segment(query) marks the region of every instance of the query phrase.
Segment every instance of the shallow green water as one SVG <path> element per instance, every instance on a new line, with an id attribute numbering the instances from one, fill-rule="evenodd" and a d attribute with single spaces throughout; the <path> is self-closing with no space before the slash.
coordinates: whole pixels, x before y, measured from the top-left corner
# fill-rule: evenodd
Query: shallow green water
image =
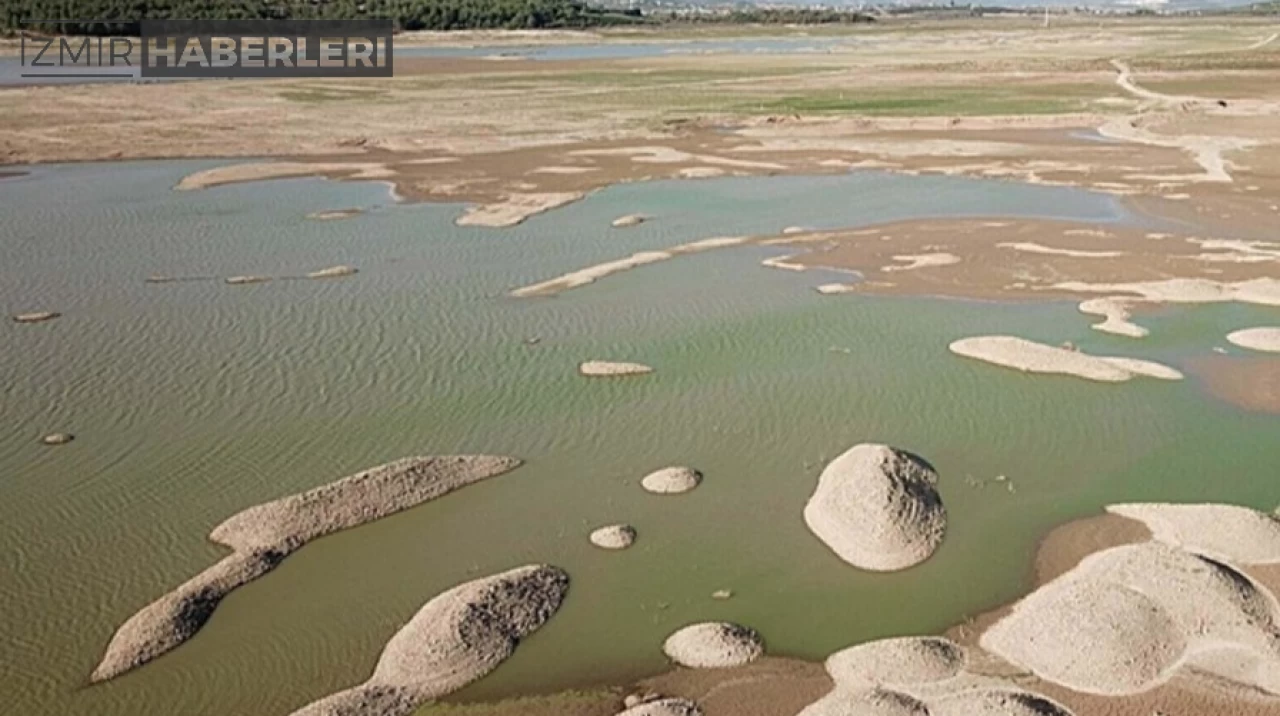
<path id="1" fill-rule="evenodd" d="M 1170 311 L 1146 320 L 1154 335 L 1138 342 L 1096 333 L 1070 303 L 1025 305 L 819 295 L 809 289 L 831 276 L 763 269 L 759 248 L 710 252 L 628 272 L 549 300 L 511 300 L 506 290 L 598 261 L 714 235 L 773 232 L 792 224 L 839 226 L 926 215 L 1026 215 L 1125 220 L 1111 199 L 1075 191 L 966 180 L 877 175 L 666 182 L 616 187 L 507 231 L 454 227 L 458 206 L 390 207 L 383 186 L 293 179 L 178 194 L 168 188 L 201 162 L 45 166 L 26 179 L 0 181 L 0 306 L 5 313 L 60 309 L 65 317 L 40 325 L 0 324 L 0 636 L 0 691 L 15 714 L 273 716 L 366 677 L 385 639 L 430 596 L 464 580 L 536 560 L 561 565 L 575 580 L 565 608 L 493 675 L 458 695 L 463 700 L 598 683 L 660 670 L 662 638 L 692 619 L 735 619 L 760 629 L 774 652 L 816 657 L 850 643 L 887 635 L 935 631 L 1023 591 L 1036 540 L 1053 525 L 1121 499 L 1218 500 L 1273 507 L 1280 421 L 1209 401 L 1192 381 L 1102 385 L 1064 378 L 1030 377 L 952 357 L 945 346 L 956 337 L 997 331 L 1170 362 L 1206 353 L 1231 329 L 1275 320 L 1275 312 L 1232 306 Z M 405 455 L 476 451 L 519 455 L 527 466 L 429 505 L 311 544 L 269 575 L 229 596 L 202 633 L 178 650 L 112 683 L 89 687 L 85 680 L 114 628 L 132 612 L 219 557 L 206 532 L 234 511 Z M 799 514 L 823 463 L 856 442 L 886 441 L 922 453 L 938 467 L 951 521 L 946 543 L 929 563 L 904 573 L 871 576 L 846 567 L 807 532 Z M 361 267 L 350 279 L 227 286 L 215 280 L 146 285 L 146 275 L 298 274 L 340 263 Z M 663 498 L 641 492 L 637 478 L 668 463 L 697 465 L 707 480 L 691 495 Z M 589 381 L 575 375 L 575 364 L 587 358 L 638 360 L 659 370 L 640 379 Z M 626 553 L 601 553 L 585 541 L 589 527 L 622 519 L 637 526 L 641 539 Z M 350 221 L 307 222 L 307 212 L 351 206 L 372 208 Z M 658 219 L 624 232 L 607 228 L 609 219 L 638 211 Z M 78 435 L 68 447 L 45 448 L 37 438 L 55 430 Z M 1007 475 L 1017 491 L 970 483 Z M 718 588 L 735 591 L 729 602 L 709 598 Z"/>

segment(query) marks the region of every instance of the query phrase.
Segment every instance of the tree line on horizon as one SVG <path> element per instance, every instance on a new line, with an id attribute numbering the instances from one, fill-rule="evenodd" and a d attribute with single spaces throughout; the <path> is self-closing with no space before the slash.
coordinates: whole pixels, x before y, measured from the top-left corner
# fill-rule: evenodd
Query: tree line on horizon
<path id="1" fill-rule="evenodd" d="M 644 15 L 639 8 L 606 9 L 578 0 L 266 0 L 255 2 L 242 0 L 7 0 L 0 27 L 8 34 L 19 32 L 71 35 L 138 35 L 139 20 L 188 19 L 262 20 L 311 19 L 391 19 L 397 31 L 433 30 L 582 28 L 629 24 L 686 23 L 827 24 L 873 21 L 872 17 L 855 11 L 802 8 L 740 8 L 724 13 L 663 12 Z"/>

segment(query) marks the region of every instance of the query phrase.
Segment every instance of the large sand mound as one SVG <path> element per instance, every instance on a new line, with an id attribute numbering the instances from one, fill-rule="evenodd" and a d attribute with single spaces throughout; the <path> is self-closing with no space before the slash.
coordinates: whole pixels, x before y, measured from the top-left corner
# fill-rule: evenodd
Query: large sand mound
<path id="1" fill-rule="evenodd" d="M 659 469 L 645 476 L 641 481 L 641 486 L 647 491 L 658 494 L 678 494 L 690 491 L 697 487 L 701 482 L 702 476 L 700 472 L 690 467 L 676 466 Z"/>
<path id="2" fill-rule="evenodd" d="M 370 679 L 354 688 L 340 691 L 294 712 L 293 716 L 402 716 L 413 713 L 419 705 L 454 691 L 488 674 L 512 654 L 521 640 L 543 625 L 559 608 L 569 587 L 569 576 L 556 566 L 532 565 L 472 581 L 449 590 L 432 599 L 388 641 Z"/>
<path id="3" fill-rule="evenodd" d="M 1067 709 L 1041 696 L 1018 688 L 1000 678 L 969 672 L 964 648 L 948 639 L 937 637 L 902 637 L 861 644 L 833 654 L 826 661 L 826 670 L 835 683 L 831 691 L 802 711 L 800 716 L 1071 716 Z"/>
<path id="4" fill-rule="evenodd" d="M 1280 327 L 1261 327 L 1241 330 L 1228 334 L 1226 338 L 1231 344 L 1250 349 L 1265 352 L 1280 352 Z"/>
<path id="5" fill-rule="evenodd" d="M 847 687 L 863 686 L 867 688 L 937 681 L 953 678 L 964 669 L 966 661 L 964 650 L 949 639 L 929 636 L 892 638 L 858 645 L 832 654 L 825 662 L 825 668 L 840 685 Z"/>
<path id="6" fill-rule="evenodd" d="M 1109 505 L 1106 511 L 1144 523 L 1156 539 L 1214 559 L 1243 564 L 1280 564 L 1280 517 L 1240 506 L 1220 504 L 1133 504 Z"/>
<path id="7" fill-rule="evenodd" d="M 109 679 L 143 664 L 182 644 L 202 627 L 227 593 L 273 569 L 289 554 L 318 537 L 372 521 L 428 501 L 476 481 L 508 472 L 521 464 L 518 458 L 499 456 L 473 455 L 410 457 L 379 466 L 317 488 L 249 508 L 231 517 L 213 529 L 209 538 L 234 550 L 230 555 L 134 614 L 116 631 L 91 679 L 96 682 Z"/>
<path id="8" fill-rule="evenodd" d="M 1087 557 L 1072 570 L 1030 594 L 980 638 L 983 648 L 1050 681 L 1076 691 L 1106 695 L 1139 693 L 1164 682 L 1185 660 L 1194 659 L 1201 670 L 1207 667 L 1197 657 L 1204 652 L 1243 651 L 1264 665 L 1280 663 L 1280 637 L 1274 599 L 1242 574 L 1225 565 L 1159 542 L 1150 542 L 1107 549 Z M 1221 674 L 1240 681 L 1241 673 Z"/>
<path id="9" fill-rule="evenodd" d="M 709 622 L 686 626 L 671 635 L 664 643 L 663 650 L 675 663 L 692 668 L 725 668 L 745 665 L 760 657 L 764 651 L 763 643 L 758 633 L 751 629 L 727 622 Z"/>
<path id="10" fill-rule="evenodd" d="M 804 518 L 810 529 L 845 561 L 859 568 L 876 571 L 894 571 L 908 568 L 926 560 L 942 541 L 946 526 L 946 514 L 936 487 L 938 477 L 932 467 L 916 456 L 884 445 L 862 444 L 852 448 L 828 464 L 820 476 L 818 485 L 804 511 Z"/>
<path id="11" fill-rule="evenodd" d="M 702 716 L 703 710 L 694 703 L 685 699 L 675 698 L 664 698 L 639 704 L 621 712 L 616 716 Z"/>
<path id="12" fill-rule="evenodd" d="M 957 340 L 948 346 L 952 352 L 962 356 L 1026 372 L 1071 375 L 1095 381 L 1110 382 L 1124 382 L 1136 376 L 1144 376 L 1168 380 L 1177 380 L 1183 377 L 1180 372 L 1158 363 L 1138 359 L 1094 356 L 1071 350 L 1042 344 L 1011 336 L 981 336 Z"/>

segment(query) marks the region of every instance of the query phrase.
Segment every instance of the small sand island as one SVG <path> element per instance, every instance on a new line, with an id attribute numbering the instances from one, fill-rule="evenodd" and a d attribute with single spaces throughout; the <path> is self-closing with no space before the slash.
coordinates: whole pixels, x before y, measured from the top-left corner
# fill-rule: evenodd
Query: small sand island
<path id="1" fill-rule="evenodd" d="M 460 226 L 501 227 L 514 226 L 533 216 L 581 199 L 585 194 L 581 192 L 544 192 L 542 193 L 511 193 L 498 202 L 476 205 L 469 208 L 454 222 Z"/>
<path id="2" fill-rule="evenodd" d="M 353 208 L 328 210 L 308 214 L 305 218 L 315 221 L 331 221 L 340 220 L 357 216 L 363 213 L 363 209 Z"/>
<path id="3" fill-rule="evenodd" d="M 50 311 L 43 311 L 39 312 L 32 312 L 13 315 L 12 320 L 18 323 L 34 323 L 43 322 L 59 318 L 62 314 L 58 312 Z"/>
<path id="4" fill-rule="evenodd" d="M 638 225 L 648 220 L 647 216 L 639 214 L 630 214 L 616 218 L 611 222 L 611 226 L 618 228 L 624 228 Z"/>
<path id="5" fill-rule="evenodd" d="M 653 368 L 643 364 L 628 362 L 618 362 L 591 360 L 580 363 L 578 370 L 581 375 L 589 377 L 615 377 L 641 375 L 653 372 Z"/>
<path id="6" fill-rule="evenodd" d="M 559 568 L 546 565 L 531 565 L 466 583 L 434 597 L 388 641 L 370 679 L 359 685 L 333 694 L 294 712 L 292 716 L 407 716 L 423 704 L 457 690 L 491 672 L 513 653 L 520 641 L 543 625 L 557 612 L 569 588 L 569 575 Z"/>
<path id="7" fill-rule="evenodd" d="M 1234 345 L 1256 351 L 1280 353 L 1280 327 L 1260 327 L 1236 331 L 1227 335 L 1227 340 Z"/>
<path id="8" fill-rule="evenodd" d="M 943 540 L 947 523 L 946 512 L 936 488 L 938 477 L 933 468 L 921 458 L 901 450 L 878 444 L 861 444 L 853 447 L 828 464 L 819 477 L 818 486 L 804 509 L 804 519 L 810 530 L 842 559 L 855 567 L 873 571 L 894 571 L 908 568 L 927 560 Z"/>
<path id="9" fill-rule="evenodd" d="M 590 534 L 589 539 L 592 544 L 603 549 L 612 550 L 620 550 L 630 548 L 638 535 L 635 528 L 626 524 L 615 524 L 596 529 Z"/>
<path id="10" fill-rule="evenodd" d="M 231 547 L 233 553 L 131 616 L 114 635 L 91 678 L 94 682 L 107 680 L 142 665 L 176 647 L 199 631 L 227 593 L 273 570 L 283 559 L 313 539 L 376 520 L 437 498 L 466 485 L 513 470 L 522 463 L 515 457 L 480 455 L 410 457 L 375 467 L 314 489 L 251 507 L 225 520 L 210 533 L 211 541 Z"/>
<path id="11" fill-rule="evenodd" d="M 359 270 L 354 267 L 345 265 L 341 265 L 306 273 L 306 278 L 311 279 L 316 279 L 333 278 L 349 276 L 356 274 Z"/>
<path id="12" fill-rule="evenodd" d="M 664 642 L 663 651 L 674 662 L 685 667 L 703 669 L 725 668 L 745 665 L 759 658 L 764 652 L 763 640 L 756 631 L 736 624 L 725 622 L 709 622 L 690 625 L 675 632 Z"/>
<path id="13" fill-rule="evenodd" d="M 241 276 L 234 276 L 225 278 L 224 283 L 231 285 L 244 285 L 268 282 L 272 280 L 270 276 L 252 275 L 245 275 Z"/>
<path id="14" fill-rule="evenodd" d="M 699 471 L 689 467 L 679 466 L 674 466 L 657 470 L 645 476 L 641 481 L 641 485 L 646 491 L 657 494 L 681 494 L 695 489 L 700 483 L 702 479 L 702 475 Z"/>
<path id="15" fill-rule="evenodd" d="M 1042 344 L 1012 336 L 982 336 L 958 340 L 950 344 L 950 351 L 958 355 L 1025 372 L 1036 373 L 1069 375 L 1101 382 L 1124 382 L 1138 376 L 1142 376 L 1168 380 L 1180 380 L 1183 376 L 1179 371 L 1159 363 L 1137 359 L 1117 357 L 1097 357 L 1073 350 Z"/>
<path id="16" fill-rule="evenodd" d="M 68 433 L 52 433 L 42 437 L 41 442 L 45 445 L 53 446 L 64 445 L 73 441 L 74 440 L 74 436 Z"/>

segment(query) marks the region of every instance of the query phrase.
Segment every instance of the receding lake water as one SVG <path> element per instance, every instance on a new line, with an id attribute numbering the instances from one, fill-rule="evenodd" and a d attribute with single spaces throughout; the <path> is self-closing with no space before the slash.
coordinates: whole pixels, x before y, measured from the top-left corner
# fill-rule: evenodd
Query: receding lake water
<path id="1" fill-rule="evenodd" d="M 1051 526 L 1118 500 L 1218 500 L 1274 508 L 1279 421 L 1208 400 L 1193 382 L 1138 380 L 1120 386 L 1022 374 L 953 357 L 945 346 L 959 336 L 998 332 L 1169 362 L 1207 353 L 1228 330 L 1275 319 L 1262 309 L 1228 306 L 1171 311 L 1151 318 L 1152 336 L 1139 342 L 1097 333 L 1071 303 L 1023 304 L 819 295 L 810 289 L 832 277 L 763 268 L 764 248 L 728 249 L 637 269 L 551 299 L 510 299 L 509 289 L 603 260 L 716 235 L 775 232 L 788 225 L 841 226 L 920 216 L 1021 215 L 1129 221 L 1112 198 L 1080 191 L 971 180 L 865 174 L 648 183 L 614 187 L 510 229 L 457 228 L 458 205 L 391 206 L 383 185 L 295 179 L 172 193 L 178 179 L 209 161 L 37 166 L 28 177 L 0 181 L 0 301 L 4 313 L 58 309 L 64 317 L 36 325 L 0 324 L 0 637 L 0 686 L 8 712 L 25 716 L 280 716 L 326 693 L 365 679 L 385 640 L 431 596 L 465 580 L 534 561 L 562 565 L 574 578 L 570 598 L 557 616 L 490 677 L 457 695 L 470 700 L 626 679 L 662 669 L 661 640 L 690 620 L 729 619 L 758 628 L 774 653 L 814 657 L 876 637 L 936 631 L 1024 591 L 1036 542 Z M 311 544 L 267 576 L 231 594 L 198 637 L 168 655 L 111 683 L 89 686 L 86 679 L 115 628 L 134 611 L 220 557 L 205 535 L 223 518 L 252 504 L 306 489 L 404 455 L 485 451 L 524 457 L 526 466 L 433 503 Z M 824 462 L 861 441 L 885 441 L 921 453 L 937 466 L 951 521 L 946 542 L 931 561 L 901 574 L 873 575 L 845 566 L 805 529 L 800 513 Z M 230 286 L 216 280 L 147 284 L 146 276 L 295 275 L 345 262 L 361 268 L 352 278 Z M 637 482 L 649 469 L 693 464 L 707 475 L 700 489 L 679 498 L 648 495 Z M 576 376 L 576 363 L 591 358 L 641 361 L 658 371 L 637 379 L 589 380 Z M 635 524 L 641 537 L 627 553 L 603 553 L 586 542 L 591 527 L 617 520 Z M 369 211 L 347 221 L 311 222 L 308 212 L 356 206 Z M 627 231 L 608 228 L 613 217 L 640 211 L 656 219 Z M 56 430 L 77 435 L 69 446 L 44 447 L 38 438 Z"/>

